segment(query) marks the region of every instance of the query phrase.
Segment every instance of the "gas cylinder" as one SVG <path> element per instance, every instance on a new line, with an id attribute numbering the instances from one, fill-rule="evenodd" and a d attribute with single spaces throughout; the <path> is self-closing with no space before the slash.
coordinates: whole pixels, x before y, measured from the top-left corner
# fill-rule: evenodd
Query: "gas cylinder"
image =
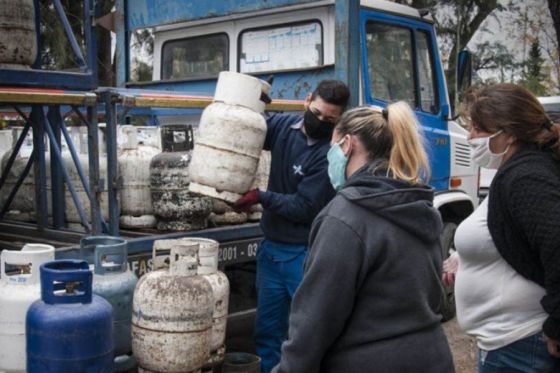
<path id="1" fill-rule="evenodd" d="M 40 287 L 39 268 L 41 264 L 54 260 L 54 246 L 38 244 L 26 244 L 20 251 L 2 250 L 1 255 L 0 302 L 0 347 L 0 371 L 7 372 L 25 372 L 26 368 L 25 325 L 25 316 L 30 305 L 40 298 Z M 17 267 L 18 271 L 6 273 L 9 266 L 13 268 Z"/>
<path id="2" fill-rule="evenodd" d="M 77 260 L 59 260 L 45 263 L 40 267 L 41 283 L 41 299 L 33 303 L 29 309 L 26 317 L 27 349 L 27 372 L 113 372 L 112 307 L 106 300 L 92 293 L 92 274 L 86 261 Z"/>
<path id="3" fill-rule="evenodd" d="M 107 155 L 103 152 L 104 136 L 103 132 L 99 129 L 99 163 L 100 187 L 101 191 L 99 197 L 101 210 L 105 219 L 108 219 L 109 210 L 108 201 L 107 160 Z M 66 151 L 63 155 L 64 161 L 68 168 L 69 174 L 78 196 L 81 205 L 87 218 L 90 219 L 91 214 L 90 202 L 81 180 L 77 169 L 70 153 Z M 85 177 L 86 182 L 89 182 L 88 132 L 86 127 L 75 127 L 79 137 L 77 143 L 79 144 L 77 147 L 79 161 Z M 71 228 L 76 228 L 81 225 L 81 219 L 69 189 L 65 187 L 65 217 Z M 120 204 L 120 198 L 118 200 Z"/>
<path id="4" fill-rule="evenodd" d="M 121 199 L 121 207 L 120 226 L 128 228 L 148 228 L 155 227 L 156 221 L 153 211 L 150 187 L 150 164 L 153 157 L 160 153 L 160 150 L 155 147 L 148 145 L 144 145 L 144 141 L 149 139 L 144 130 L 141 132 L 133 126 L 123 126 L 122 132 L 127 141 L 122 144 L 119 156 L 119 169 L 122 180 Z"/>
<path id="5" fill-rule="evenodd" d="M 33 171 L 32 167 L 20 186 L 9 208 L 10 212 L 6 218 L 25 221 L 29 221 L 34 219 L 35 207 L 35 191 Z M 31 132 L 29 132 L 24 140 L 8 174 L 5 183 L 2 187 L 2 202 L 2 206 L 15 186 L 20 176 L 23 172 L 28 162 L 33 150 L 33 140 Z M 12 152 L 6 152 L 2 160 L 2 170 L 6 167 Z M 19 128 L 13 130 L 14 141 L 18 139 L 22 130 Z M 50 173 L 50 167 L 46 168 L 47 173 Z"/>
<path id="6" fill-rule="evenodd" d="M 265 107 L 262 97 L 268 97 L 269 84 L 256 78 L 243 74 L 232 72 L 220 72 L 213 103 L 206 108 L 201 116 L 199 132 L 196 140 L 189 171 L 191 179 L 189 190 L 194 193 L 198 193 L 230 202 L 235 202 L 244 193 L 248 191 L 253 183 L 262 148 L 264 144 L 266 133 L 266 123 L 262 114 Z"/>
<path id="7" fill-rule="evenodd" d="M 35 9 L 33 0 L 0 0 L 0 46 L 0 67 L 5 68 L 27 68 L 34 63 L 37 55 L 37 47 L 35 17 Z"/>
<path id="8" fill-rule="evenodd" d="M 238 224 L 242 224 L 247 222 L 247 214 L 243 212 L 235 212 L 230 204 L 218 199 L 212 198 L 212 212 L 209 218 L 209 226 L 217 226 Z"/>
<path id="9" fill-rule="evenodd" d="M 133 272 L 128 269 L 127 260 L 127 241 L 119 237 L 101 236 L 92 236 L 81 239 L 80 248 L 82 258 L 90 264 L 93 263 L 93 293 L 102 297 L 111 304 L 113 312 L 113 332 L 115 357 L 123 356 L 117 359 L 116 370 L 119 371 L 121 365 L 126 365 L 126 356 L 132 352 L 131 341 L 131 331 L 132 301 L 137 279 Z"/>
<path id="10" fill-rule="evenodd" d="M 150 182 L 153 208 L 158 222 L 156 227 L 160 230 L 195 230 L 207 227 L 208 221 L 212 206 L 210 199 L 205 197 L 196 196 L 188 192 L 188 187 L 190 180 L 188 169 L 192 151 L 192 127 L 187 125 L 175 124 L 162 125 L 162 144 L 163 152 L 153 157 L 150 166 Z"/>
<path id="11" fill-rule="evenodd" d="M 147 146 L 153 147 L 157 149 L 161 152 L 162 148 L 161 139 L 161 128 L 158 126 L 137 126 L 136 129 L 137 129 L 138 143 L 142 145 Z"/>
<path id="12" fill-rule="evenodd" d="M 4 130 L 0 130 L 0 159 L 2 159 L 4 155 L 5 154 L 9 152 L 12 148 L 13 144 L 13 131 L 10 129 L 2 129 Z"/>
<path id="13" fill-rule="evenodd" d="M 209 356 L 212 331 L 213 296 L 211 286 L 206 278 L 197 275 L 198 259 L 198 244 L 194 244 L 182 239 L 175 240 L 159 240 L 154 242 L 153 251 L 153 262 L 155 270 L 141 277 L 136 286 L 133 303 L 132 334 L 132 342 L 133 352 L 140 366 L 144 371 L 171 372 L 189 372 L 198 370 L 204 365 Z M 170 253 L 159 260 L 157 253 L 161 251 Z"/>
<path id="14" fill-rule="evenodd" d="M 198 274 L 206 278 L 209 282 L 212 288 L 213 298 L 213 307 L 212 340 L 210 346 L 210 357 L 205 366 L 212 366 L 218 364 L 223 360 L 225 352 L 225 338 L 228 310 L 230 288 L 227 276 L 222 272 L 218 270 L 218 265 L 219 243 L 211 239 L 193 237 L 183 239 L 199 245 L 199 259 Z"/>

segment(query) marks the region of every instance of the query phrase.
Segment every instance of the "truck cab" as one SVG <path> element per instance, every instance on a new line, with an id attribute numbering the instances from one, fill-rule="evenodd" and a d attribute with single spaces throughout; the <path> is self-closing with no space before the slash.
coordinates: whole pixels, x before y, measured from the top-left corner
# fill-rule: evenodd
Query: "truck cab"
<path id="1" fill-rule="evenodd" d="M 119 1 L 126 4 L 124 21 L 118 28 L 118 42 L 127 55 L 120 59 L 118 79 L 120 85 L 140 88 L 169 90 L 213 96 L 218 72 L 226 70 L 244 73 L 264 79 L 274 76 L 271 92 L 272 99 L 302 100 L 321 80 L 336 78 L 346 81 L 350 87 L 354 105 L 366 104 L 384 106 L 393 101 L 404 100 L 414 109 L 424 132 L 432 170 L 430 183 L 436 191 L 434 205 L 441 213 L 445 226 L 442 236 L 443 258 L 447 256 L 453 245 L 453 237 L 457 224 L 473 211 L 478 202 L 478 170 L 471 160 L 466 130 L 454 121 L 433 22 L 415 9 L 391 2 L 378 0 L 362 0 L 358 3 L 347 0 L 300 0 L 244 1 L 235 5 L 219 1 L 194 2 L 186 7 L 181 1 Z M 152 81 L 139 83 L 130 82 L 131 71 L 130 40 L 133 30 L 151 28 L 154 40 Z M 182 118 L 197 125 L 197 113 L 190 113 Z M 177 121 L 177 117 L 161 115 L 158 123 Z"/>

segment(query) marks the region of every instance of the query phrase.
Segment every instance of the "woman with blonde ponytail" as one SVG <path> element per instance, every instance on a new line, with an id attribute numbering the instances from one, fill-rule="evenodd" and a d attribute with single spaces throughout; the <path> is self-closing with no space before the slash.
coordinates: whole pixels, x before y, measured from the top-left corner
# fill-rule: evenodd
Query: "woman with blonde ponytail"
<path id="1" fill-rule="evenodd" d="M 479 350 L 478 373 L 507 372 L 560 372 L 560 239 L 560 125 L 552 122 L 534 95 L 524 88 L 513 84 L 497 84 L 468 92 L 463 103 L 463 116 L 470 129 L 469 142 L 471 146 L 473 160 L 482 167 L 497 169 L 488 196 L 472 214 L 459 225 L 455 237 L 457 252 L 446 261 L 444 279 L 450 286 L 454 281 L 459 325 L 468 333 L 476 337 Z"/>
<path id="2" fill-rule="evenodd" d="M 438 211 L 432 206 L 433 191 L 426 183 L 430 173 L 421 130 L 410 107 L 405 102 L 396 102 L 385 109 L 371 106 L 359 107 L 345 112 L 335 127 L 328 156 L 330 181 L 338 193 L 316 218 L 311 229 L 309 254 L 306 261 L 304 278 L 294 297 L 290 316 L 288 340 L 283 343 L 281 361 L 272 372 L 415 372 L 446 373 L 454 371 L 450 350 L 441 326 L 440 302 L 443 297 L 440 280 L 441 260 L 439 237 L 442 225 Z"/>

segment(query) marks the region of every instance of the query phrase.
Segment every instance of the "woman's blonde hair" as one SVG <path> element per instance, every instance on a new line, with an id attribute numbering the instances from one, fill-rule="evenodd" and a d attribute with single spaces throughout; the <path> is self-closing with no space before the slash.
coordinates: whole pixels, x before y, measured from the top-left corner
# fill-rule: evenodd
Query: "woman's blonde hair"
<path id="1" fill-rule="evenodd" d="M 370 160 L 385 160 L 381 167 L 387 167 L 388 176 L 415 184 L 428 181 L 430 174 L 429 162 L 424 147 L 421 129 L 413 112 L 405 101 L 400 101 L 389 105 L 386 110 L 376 106 L 363 106 L 352 109 L 344 113 L 336 127 L 339 134 L 344 135 L 348 134 L 356 136 L 362 143 L 367 151 Z"/>

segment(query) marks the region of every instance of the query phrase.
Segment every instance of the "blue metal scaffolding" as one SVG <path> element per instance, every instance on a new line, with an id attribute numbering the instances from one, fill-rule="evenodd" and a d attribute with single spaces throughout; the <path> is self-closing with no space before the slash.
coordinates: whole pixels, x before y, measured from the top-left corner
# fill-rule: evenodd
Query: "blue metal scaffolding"
<path id="1" fill-rule="evenodd" d="M 0 178 L 0 189 L 4 187 L 9 173 L 28 132 L 31 131 L 33 136 L 33 150 L 25 168 L 10 192 L 6 201 L 0 208 L 0 221 L 4 218 L 20 186 L 33 167 L 35 190 L 34 196 L 36 225 L 27 227 L 54 237 L 55 241 L 61 237 L 50 229 L 65 231 L 64 204 L 65 206 L 64 187 L 68 188 L 79 214 L 81 222 L 88 234 L 101 234 L 103 223 L 99 202 L 100 185 L 99 168 L 99 146 L 96 100 L 96 94 L 89 92 L 97 87 L 97 63 L 96 28 L 93 22 L 96 2 L 92 0 L 83 0 L 83 46 L 73 32 L 60 0 L 50 1 L 60 21 L 79 67 L 77 72 L 44 70 L 41 67 L 40 23 L 41 9 L 39 0 L 34 0 L 37 52 L 37 57 L 31 69 L 14 69 L 0 68 L 0 107 L 18 114 L 25 124 L 8 160 Z M 64 122 L 66 115 L 74 115 L 88 130 L 89 175 L 85 175 L 73 143 Z M 61 150 L 63 136 L 68 147 L 82 184 L 90 202 L 91 217 L 86 216 L 85 210 L 77 195 L 76 188 L 70 177 L 68 165 L 63 161 Z M 50 150 L 51 196 L 47 195 L 47 167 L 45 157 L 45 137 L 49 139 Z M 52 221 L 49 223 L 48 202 L 51 197 Z M 63 110 L 70 110 L 63 114 Z"/>

